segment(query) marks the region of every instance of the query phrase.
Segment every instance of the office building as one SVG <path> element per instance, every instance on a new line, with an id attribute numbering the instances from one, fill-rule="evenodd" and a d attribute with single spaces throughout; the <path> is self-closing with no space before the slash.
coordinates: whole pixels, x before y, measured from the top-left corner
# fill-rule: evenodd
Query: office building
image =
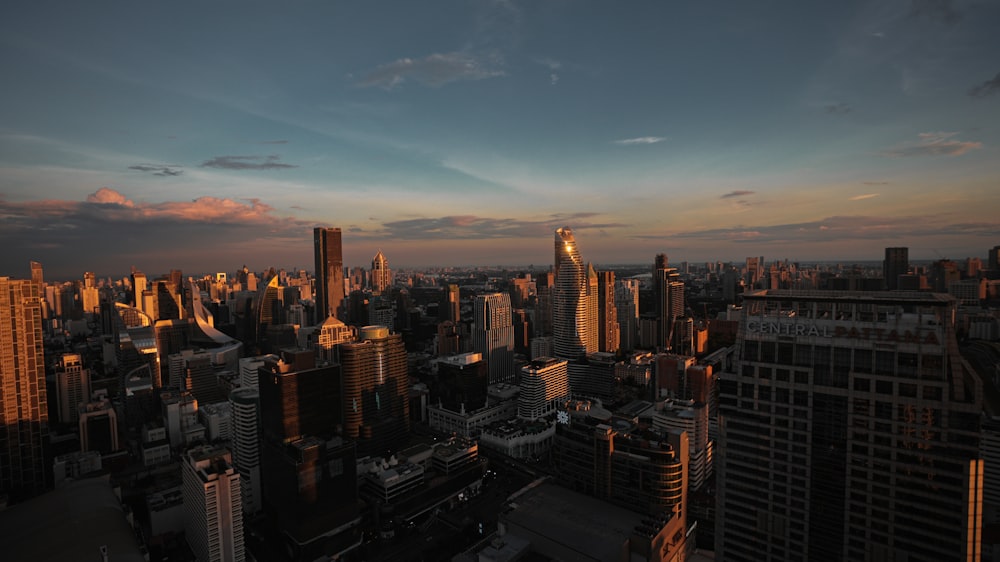
<path id="1" fill-rule="evenodd" d="M 719 374 L 719 440 L 715 465 L 717 480 L 716 556 L 726 560 L 979 560 L 983 470 L 979 447 L 982 385 L 957 351 L 955 301 L 946 295 L 904 292 L 761 291 L 745 295 L 733 368 Z"/>
<path id="2" fill-rule="evenodd" d="M 242 500 L 240 490 L 240 476 L 231 463 L 231 454 L 227 449 L 219 447 L 197 447 L 188 451 L 183 458 L 183 506 L 185 517 L 185 538 L 198 560 L 206 562 L 243 562 L 245 558 Z"/>
<path id="3" fill-rule="evenodd" d="M 343 319 L 343 303 L 345 296 L 342 249 L 341 229 L 316 227 L 314 232 L 315 280 L 316 324 L 320 323 L 330 316 Z"/>
<path id="4" fill-rule="evenodd" d="M 387 292 L 392 285 L 392 274 L 387 261 L 380 249 L 372 260 L 371 275 L 371 286 L 373 295 L 380 295 Z"/>
<path id="5" fill-rule="evenodd" d="M 341 357 L 343 372 L 343 384 L 344 436 L 357 441 L 358 455 L 376 454 L 388 457 L 393 452 L 406 446 L 409 432 L 408 371 L 406 351 L 400 334 L 392 334 L 385 326 L 367 326 L 360 329 L 358 341 L 341 345 Z"/>
<path id="6" fill-rule="evenodd" d="M 555 260 L 554 264 L 555 280 L 552 298 L 552 322 L 554 354 L 558 357 L 573 360 L 582 358 L 588 353 L 597 351 L 596 340 L 591 333 L 594 328 L 590 323 L 597 311 L 588 311 L 588 295 L 589 289 L 588 268 L 582 259 L 572 232 L 569 226 L 555 230 Z"/>
<path id="7" fill-rule="evenodd" d="M 82 403 L 88 402 L 90 398 L 90 381 L 89 370 L 83 368 L 81 356 L 77 354 L 63 354 L 56 369 L 57 397 L 59 416 L 59 421 L 63 423 L 76 423 L 79 418 L 78 406 Z"/>
<path id="8" fill-rule="evenodd" d="M 102 454 L 107 454 L 119 450 L 119 432 L 117 414 L 107 398 L 79 404 L 78 409 L 78 420 L 81 451 L 98 451 Z"/>
<path id="9" fill-rule="evenodd" d="M 685 314 L 684 286 L 676 269 L 668 266 L 667 255 L 658 253 L 654 261 L 653 276 L 656 328 L 655 346 L 670 348 L 673 342 L 673 334 L 676 320 Z"/>
<path id="10" fill-rule="evenodd" d="M 477 296 L 474 302 L 474 312 L 475 324 L 473 330 L 473 350 L 480 354 L 488 366 L 490 384 L 502 382 L 514 382 L 514 338 L 510 298 L 507 293 L 494 293 Z"/>
<path id="11" fill-rule="evenodd" d="M 440 358 L 438 362 L 438 372 L 437 383 L 433 389 L 432 402 L 452 412 L 461 412 L 478 410 L 486 405 L 488 385 L 490 384 L 488 366 L 481 353 L 467 353 Z"/>
<path id="12" fill-rule="evenodd" d="M 635 279 L 625 279 L 616 281 L 615 288 L 615 296 L 616 316 L 619 327 L 619 348 L 626 352 L 630 352 L 636 348 L 638 343 L 639 299 L 639 281 Z"/>
<path id="13" fill-rule="evenodd" d="M 456 324 L 461 323 L 461 310 L 460 289 L 458 285 L 453 284 L 449 284 L 444 287 L 441 304 L 439 310 L 439 319 L 443 322 L 450 321 Z"/>
<path id="14" fill-rule="evenodd" d="M 549 357 L 540 357 L 521 368 L 520 393 L 518 399 L 518 416 L 523 419 L 534 420 L 554 413 L 559 403 L 570 397 L 568 360 Z"/>
<path id="15" fill-rule="evenodd" d="M 46 489 L 51 459 L 48 455 L 49 423 L 42 336 L 42 308 L 39 289 L 41 271 L 38 267 L 39 281 L 15 280 L 0 276 L 0 373 L 0 489 L 0 493 L 7 493 L 11 499 L 19 499 L 39 493 Z"/>
<path id="16" fill-rule="evenodd" d="M 620 348 L 620 329 L 617 316 L 617 307 L 615 297 L 616 284 L 614 271 L 600 271 L 597 275 L 597 294 L 598 300 L 597 305 L 598 351 L 614 353 Z"/>
<path id="17" fill-rule="evenodd" d="M 552 451 L 552 459 L 560 484 L 579 492 L 637 511 L 653 515 L 672 512 L 677 506 L 683 514 L 687 506 L 688 480 L 688 435 L 677 431 L 653 434 L 633 434 L 627 423 L 619 423 L 610 419 L 610 414 L 602 408 L 593 413 L 584 408 L 579 410 L 561 410 Z"/>
<path id="18" fill-rule="evenodd" d="M 310 560 L 339 552 L 357 545 L 356 527 L 358 514 L 354 443 L 336 435 L 342 426 L 341 367 L 336 364 L 317 366 L 313 350 L 283 350 L 280 358 L 266 360 L 260 371 L 259 388 L 261 428 L 260 463 L 262 506 L 284 535 L 288 552 L 297 560 Z M 248 431 L 248 418 L 242 426 Z"/>
<path id="19" fill-rule="evenodd" d="M 233 465 L 239 473 L 244 513 L 253 514 L 259 513 L 262 509 L 261 472 L 260 464 L 260 418 L 259 414 L 260 404 L 259 394 L 256 388 L 245 387 L 232 390 L 229 398 L 232 417 L 232 457 Z"/>
<path id="20" fill-rule="evenodd" d="M 909 273 L 908 247 L 889 247 L 885 249 L 885 255 L 883 263 L 883 274 L 885 286 L 888 290 L 896 290 L 900 288 L 898 284 L 900 275 L 905 275 Z"/>

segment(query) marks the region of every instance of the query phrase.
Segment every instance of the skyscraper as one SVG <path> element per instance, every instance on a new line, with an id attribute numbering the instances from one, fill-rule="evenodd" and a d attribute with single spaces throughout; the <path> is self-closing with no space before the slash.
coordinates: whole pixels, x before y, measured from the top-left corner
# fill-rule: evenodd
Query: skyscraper
<path id="1" fill-rule="evenodd" d="M 684 286 L 676 269 L 668 267 L 667 256 L 663 254 L 656 254 L 653 271 L 653 279 L 655 299 L 656 330 L 656 346 L 670 348 L 672 341 L 675 320 L 684 315 Z"/>
<path id="2" fill-rule="evenodd" d="M 359 331 L 359 341 L 341 344 L 341 359 L 343 371 L 343 386 L 344 436 L 357 441 L 358 454 L 384 454 L 396 451 L 405 446 L 409 430 L 408 372 L 406 351 L 400 334 L 391 334 L 388 328 L 383 326 L 366 326 Z"/>
<path id="3" fill-rule="evenodd" d="M 954 300 L 946 295 L 891 292 L 762 291 L 745 295 L 733 369 L 720 374 L 716 556 L 725 560 L 979 560 L 983 470 L 979 449 L 982 384 L 957 351 Z"/>
<path id="4" fill-rule="evenodd" d="M 193 448 L 185 454 L 183 460 L 183 503 L 185 515 L 185 537 L 191 549 L 199 561 L 214 562 L 241 562 L 245 560 L 245 553 L 243 533 L 243 512 L 240 485 L 240 475 L 232 466 L 230 452 L 224 448 L 206 447 Z"/>
<path id="5" fill-rule="evenodd" d="M 243 511 L 249 514 L 261 512 L 262 504 L 259 429 L 260 425 L 259 406 L 259 394 L 256 388 L 241 388 L 233 389 L 229 397 L 232 419 L 232 457 L 234 466 L 240 474 L 240 480 Z"/>
<path id="6" fill-rule="evenodd" d="M 631 351 L 637 346 L 639 311 L 639 281 L 635 279 L 618 280 L 615 287 L 615 300 L 617 319 L 619 327 L 620 348 L 627 352 Z"/>
<path id="7" fill-rule="evenodd" d="M 56 372 L 57 390 L 57 401 L 59 412 L 59 421 L 63 423 L 76 423 L 79 418 L 78 406 L 83 403 L 90 402 L 90 375 L 89 370 L 83 368 L 80 354 L 66 354 L 62 355 Z"/>
<path id="8" fill-rule="evenodd" d="M 474 303 L 475 324 L 473 338 L 474 350 L 482 355 L 488 366 L 489 384 L 514 381 L 513 351 L 514 346 L 511 303 L 508 293 L 492 293 L 494 294 L 478 295 Z"/>
<path id="9" fill-rule="evenodd" d="M 389 268 L 387 260 L 380 249 L 372 261 L 371 279 L 372 293 L 376 295 L 381 295 L 392 286 L 392 280 L 391 271 Z"/>
<path id="10" fill-rule="evenodd" d="M 620 341 L 620 331 L 617 315 L 617 308 L 615 300 L 615 275 L 613 271 L 599 271 L 598 276 L 598 330 L 599 336 L 598 349 L 602 352 L 615 352 L 619 349 Z"/>
<path id="11" fill-rule="evenodd" d="M 439 318 L 442 322 L 446 321 L 450 321 L 457 324 L 461 321 L 460 306 L 460 289 L 458 285 L 454 284 L 445 285 L 439 312 Z"/>
<path id="12" fill-rule="evenodd" d="M 597 351 L 591 347 L 590 326 L 588 322 L 587 294 L 588 290 L 588 268 L 582 259 L 572 232 L 568 226 L 556 230 L 554 243 L 555 257 L 554 266 L 555 280 L 552 302 L 553 346 L 555 356 L 572 360 L 584 357 L 587 353 Z"/>
<path id="13" fill-rule="evenodd" d="M 908 247 L 889 247 L 885 249 L 885 256 L 883 264 L 883 275 L 885 287 L 890 290 L 895 290 L 899 288 L 898 284 L 899 276 L 909 273 Z"/>
<path id="14" fill-rule="evenodd" d="M 8 493 L 14 500 L 35 494 L 45 490 L 48 474 L 48 450 L 49 428 L 47 393 L 44 368 L 40 288 L 36 281 L 12 280 L 7 277 L 0 277 L 0 493 Z"/>
<path id="15" fill-rule="evenodd" d="M 314 231 L 315 277 L 316 324 L 322 323 L 328 316 L 332 316 L 343 319 L 343 301 L 345 296 L 343 266 L 341 229 L 317 227 Z"/>
<path id="16" fill-rule="evenodd" d="M 570 396 L 568 362 L 563 359 L 548 357 L 540 357 L 521 368 L 521 375 L 520 392 L 518 398 L 518 416 L 525 419 L 534 420 L 554 413 L 559 402 L 566 399 Z"/>

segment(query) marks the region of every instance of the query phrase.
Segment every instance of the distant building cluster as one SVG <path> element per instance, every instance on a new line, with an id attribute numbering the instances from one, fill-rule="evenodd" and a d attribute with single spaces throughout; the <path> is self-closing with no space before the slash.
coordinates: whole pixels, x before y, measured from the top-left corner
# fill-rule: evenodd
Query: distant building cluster
<path id="1" fill-rule="evenodd" d="M 552 267 L 394 270 L 380 249 L 368 267 L 344 267 L 342 230 L 320 227 L 313 230 L 314 270 L 239 270 L 186 277 L 180 270 L 149 276 L 134 268 L 123 278 L 46 282 L 41 263 L 30 263 L 30 279 L 0 278 L 0 496 L 3 543 L 21 554 L 17 533 L 50 498 L 116 497 L 115 523 L 93 520 L 115 534 L 113 559 L 284 560 L 392 560 L 413 558 L 463 560 L 559 559 L 645 561 L 697 560 L 707 550 L 720 560 L 975 560 L 996 558 L 1000 506 L 1000 245 L 981 258 L 911 263 L 907 247 L 886 248 L 883 261 L 856 265 L 792 263 L 751 256 L 741 263 L 671 264 L 663 253 L 644 265 L 601 267 L 588 263 L 571 227 L 555 229 Z M 96 533 L 72 533 L 63 557 L 110 548 Z"/>

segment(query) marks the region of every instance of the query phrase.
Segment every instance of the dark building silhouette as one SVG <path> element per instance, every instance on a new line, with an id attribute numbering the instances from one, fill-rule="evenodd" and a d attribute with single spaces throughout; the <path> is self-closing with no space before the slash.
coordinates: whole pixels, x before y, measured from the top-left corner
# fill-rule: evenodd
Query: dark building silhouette
<path id="1" fill-rule="evenodd" d="M 450 411 L 459 412 L 464 407 L 465 411 L 471 411 L 479 409 L 486 405 L 488 383 L 488 364 L 480 353 L 468 353 L 440 359 L 438 365 L 438 384 L 435 388 L 435 394 L 432 399 Z"/>
<path id="2" fill-rule="evenodd" d="M 357 442 L 358 455 L 374 454 L 387 455 L 406 446 L 409 431 L 408 372 L 406 351 L 400 334 L 392 334 L 385 326 L 367 326 L 360 329 L 357 342 L 341 344 L 341 358 L 343 370 L 343 386 L 344 436 Z"/>
<path id="3" fill-rule="evenodd" d="M 667 256 L 663 254 L 657 254 L 654 261 L 653 274 L 654 304 L 654 312 L 656 319 L 656 347 L 665 347 L 669 348 L 673 340 L 674 321 L 684 315 L 684 286 L 676 269 L 668 266 Z"/>
<path id="4" fill-rule="evenodd" d="M 265 511 L 281 530 L 287 543 L 286 549 L 294 559 L 309 560 L 346 551 L 359 544 L 355 444 L 338 435 L 342 418 L 341 401 L 341 368 L 338 364 L 316 365 L 314 350 L 283 350 L 280 358 L 266 359 L 258 375 L 261 425 L 261 486 Z"/>
<path id="5" fill-rule="evenodd" d="M 345 292 L 343 266 L 341 228 L 316 227 L 314 231 L 315 277 L 316 324 L 322 323 L 325 318 L 331 315 L 343 320 L 343 303 Z"/>
<path id="6" fill-rule="evenodd" d="M 982 506 L 983 462 L 980 458 L 981 383 L 957 351 L 954 298 L 939 294 L 899 292 L 762 291 L 745 295 L 733 369 L 719 376 L 719 413 L 720 445 L 716 459 L 718 492 L 715 556 L 725 560 L 978 560 Z"/>
<path id="7" fill-rule="evenodd" d="M 885 286 L 888 290 L 895 290 L 900 289 L 899 284 L 899 276 L 909 274 L 908 247 L 889 247 L 885 249 L 885 257 L 883 263 L 883 274 Z"/>

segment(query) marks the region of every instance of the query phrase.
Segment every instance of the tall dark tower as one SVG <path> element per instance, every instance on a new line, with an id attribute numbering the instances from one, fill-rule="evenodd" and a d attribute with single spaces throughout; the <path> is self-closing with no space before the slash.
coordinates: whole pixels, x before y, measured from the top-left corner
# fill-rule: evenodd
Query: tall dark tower
<path id="1" fill-rule="evenodd" d="M 316 324 L 320 324 L 331 315 L 339 319 L 343 319 L 344 284 L 341 228 L 316 227 L 314 232 L 315 271 L 316 279 L 315 295 L 316 307 Z"/>
<path id="2" fill-rule="evenodd" d="M 684 286 L 675 268 L 668 267 L 667 256 L 663 254 L 657 254 L 655 258 L 652 278 L 654 287 L 655 299 L 655 311 L 657 324 L 656 347 L 669 347 L 672 341 L 672 337 L 675 320 L 684 315 Z"/>
<path id="3" fill-rule="evenodd" d="M 898 289 L 898 276 L 907 274 L 909 269 L 908 254 L 908 247 L 890 247 L 885 249 L 885 258 L 883 264 L 883 274 L 885 285 L 888 290 L 894 290 Z"/>

